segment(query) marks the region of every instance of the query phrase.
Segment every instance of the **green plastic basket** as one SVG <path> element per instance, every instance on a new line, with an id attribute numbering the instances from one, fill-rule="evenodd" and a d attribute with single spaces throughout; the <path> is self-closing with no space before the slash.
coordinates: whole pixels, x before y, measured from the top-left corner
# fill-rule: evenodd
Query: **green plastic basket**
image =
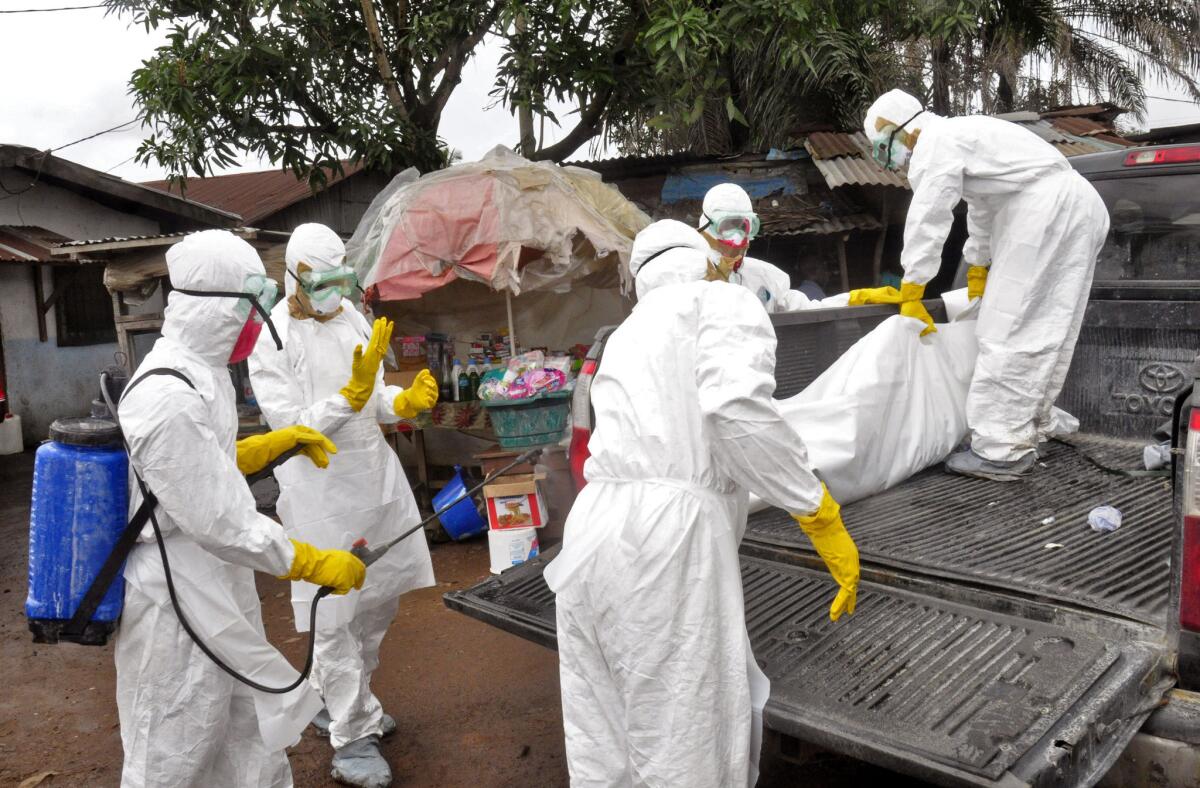
<path id="1" fill-rule="evenodd" d="M 522 448 L 559 442 L 568 424 L 571 400 L 571 392 L 556 392 L 529 399 L 512 401 L 498 400 L 483 402 L 500 445 L 504 448 Z"/>

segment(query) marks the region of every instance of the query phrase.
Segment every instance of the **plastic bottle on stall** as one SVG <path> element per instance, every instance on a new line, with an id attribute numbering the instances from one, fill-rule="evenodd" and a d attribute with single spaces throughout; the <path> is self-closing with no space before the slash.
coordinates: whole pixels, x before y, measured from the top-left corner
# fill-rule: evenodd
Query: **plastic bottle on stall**
<path id="1" fill-rule="evenodd" d="M 457 357 L 454 361 L 450 376 L 450 383 L 452 390 L 452 401 L 457 402 L 465 401 L 463 399 L 464 390 L 461 384 L 461 375 L 462 369 L 461 362 Z"/>
<path id="2" fill-rule="evenodd" d="M 472 394 L 469 376 L 459 361 L 456 360 L 455 364 L 456 380 L 456 401 L 464 402 L 472 400 Z"/>
<path id="3" fill-rule="evenodd" d="M 467 374 L 470 386 L 470 400 L 477 400 L 480 384 L 480 373 L 473 360 L 469 365 L 467 370 Z"/>
<path id="4" fill-rule="evenodd" d="M 448 357 L 442 365 L 440 386 L 439 387 L 439 400 L 442 402 L 450 402 L 454 401 L 453 392 L 453 387 L 451 381 L 451 367 Z"/>

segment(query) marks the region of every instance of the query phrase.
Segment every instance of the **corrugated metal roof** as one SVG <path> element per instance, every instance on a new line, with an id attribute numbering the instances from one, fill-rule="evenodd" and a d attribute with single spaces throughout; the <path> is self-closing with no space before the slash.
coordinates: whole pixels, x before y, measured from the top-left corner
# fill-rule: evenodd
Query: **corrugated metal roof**
<path id="1" fill-rule="evenodd" d="M 57 184 L 105 204 L 109 198 L 125 201 L 157 213 L 163 213 L 211 226 L 223 227 L 235 224 L 240 217 L 224 210 L 173 194 L 165 194 L 160 190 L 126 180 L 26 146 L 7 144 L 0 144 L 0 167 L 14 167 L 36 174 L 32 180 L 36 182 Z M 129 210 L 127 205 L 120 210 Z"/>
<path id="2" fill-rule="evenodd" d="M 114 236 L 97 239 L 67 240 L 56 245 L 59 247 L 81 247 L 135 241 L 157 240 L 162 239 L 181 238 L 191 233 L 190 232 L 182 232 L 148 235 Z"/>
<path id="3" fill-rule="evenodd" d="M 1099 104 L 1056 107 L 1039 113 L 1042 118 L 1056 118 L 1084 116 L 1088 117 L 1109 116 L 1115 117 L 1127 111 L 1123 108 L 1109 102 L 1104 102 Z"/>
<path id="4" fill-rule="evenodd" d="M 814 222 L 808 217 L 793 219 L 787 217 L 771 218 L 763 217 L 762 222 L 762 235 L 787 236 L 806 234 L 831 234 L 859 230 L 879 230 L 882 226 L 878 218 L 865 214 L 854 214 L 847 216 L 838 216 Z"/>
<path id="5" fill-rule="evenodd" d="M 182 193 L 178 185 L 164 180 L 146 182 L 141 185 L 176 195 L 183 195 L 188 199 L 238 214 L 247 225 L 257 222 L 313 195 L 307 181 L 298 178 L 289 170 L 270 170 L 187 179 Z M 361 171 L 361 166 L 343 160 L 343 174 L 328 171 L 327 188 Z"/>
<path id="6" fill-rule="evenodd" d="M 97 239 L 68 240 L 55 246 L 56 250 L 72 250 L 88 247 L 106 247 L 167 245 L 198 231 L 179 232 L 149 235 L 115 236 Z M 229 228 L 228 232 L 248 240 L 260 239 L 265 240 L 270 239 L 280 242 L 286 241 L 290 233 L 281 231 L 263 230 L 251 227 Z"/>
<path id="7" fill-rule="evenodd" d="M 73 240 L 68 237 L 39 226 L 15 225 L 0 225 L 0 262 L 11 263 L 43 263 L 51 261 L 52 249 L 59 244 Z"/>
<path id="8" fill-rule="evenodd" d="M 1043 140 L 1052 144 L 1071 142 L 1071 138 L 1058 129 L 1053 126 L 1050 122 L 1038 119 L 1031 122 L 1016 121 L 1012 121 L 1036 134 Z"/>
<path id="9" fill-rule="evenodd" d="M 852 156 L 861 155 L 861 150 L 854 140 L 851 134 L 836 132 L 817 132 L 808 136 L 805 143 L 805 147 L 814 159 L 826 159 L 848 155 Z"/>
<path id="10" fill-rule="evenodd" d="M 763 235 L 825 234 L 855 230 L 874 230 L 882 227 L 879 218 L 868 215 L 843 189 L 766 198 L 755 201 L 755 210 L 761 219 Z"/>
<path id="11" fill-rule="evenodd" d="M 1087 117 L 1058 117 L 1050 121 L 1054 127 L 1066 133 L 1078 136 L 1088 136 L 1101 133 L 1110 133 L 1108 127 Z"/>
<path id="12" fill-rule="evenodd" d="M 831 188 L 848 185 L 871 185 L 910 188 L 904 173 L 888 171 L 876 164 L 869 154 L 869 144 L 865 135 L 861 132 L 849 133 L 820 133 L 820 138 L 814 144 L 812 134 L 805 142 L 805 147 L 813 157 L 813 161 Z M 827 159 L 822 155 L 837 150 L 849 150 L 854 152 L 847 155 L 835 155 Z"/>

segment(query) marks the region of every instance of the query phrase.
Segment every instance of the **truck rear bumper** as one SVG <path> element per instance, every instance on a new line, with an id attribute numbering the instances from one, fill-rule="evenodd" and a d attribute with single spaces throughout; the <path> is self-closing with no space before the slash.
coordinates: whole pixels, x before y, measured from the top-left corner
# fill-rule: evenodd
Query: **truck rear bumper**
<path id="1" fill-rule="evenodd" d="M 1182 690 L 1172 690 L 1165 699 L 1165 704 L 1151 715 L 1111 769 L 1099 784 L 1103 788 L 1115 788 L 1127 786 L 1200 786 L 1200 694 Z"/>

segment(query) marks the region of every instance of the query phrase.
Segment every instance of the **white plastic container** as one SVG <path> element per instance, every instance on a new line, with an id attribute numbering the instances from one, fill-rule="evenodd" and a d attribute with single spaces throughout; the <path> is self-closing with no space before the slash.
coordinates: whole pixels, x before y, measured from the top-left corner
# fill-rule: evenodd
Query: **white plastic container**
<path id="1" fill-rule="evenodd" d="M 488 531 L 488 538 L 490 561 L 490 569 L 493 574 L 499 574 L 505 570 L 521 564 L 539 554 L 539 547 L 536 528 L 529 527 Z"/>
<path id="2" fill-rule="evenodd" d="M 21 422 L 19 415 L 9 414 L 0 423 L 0 455 L 8 455 L 23 452 L 23 446 Z"/>

